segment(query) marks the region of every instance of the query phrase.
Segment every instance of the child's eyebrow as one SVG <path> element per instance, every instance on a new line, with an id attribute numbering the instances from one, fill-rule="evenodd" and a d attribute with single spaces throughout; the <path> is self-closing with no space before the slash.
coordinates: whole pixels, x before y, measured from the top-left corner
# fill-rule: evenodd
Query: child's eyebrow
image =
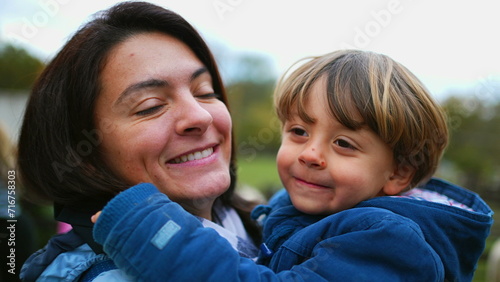
<path id="1" fill-rule="evenodd" d="M 306 113 L 304 112 L 307 116 L 302 116 L 297 109 L 292 109 L 294 110 L 290 110 L 286 118 L 285 117 L 285 121 L 293 121 L 298 119 L 308 124 L 312 124 L 316 123 L 317 119 L 312 117 Z"/>

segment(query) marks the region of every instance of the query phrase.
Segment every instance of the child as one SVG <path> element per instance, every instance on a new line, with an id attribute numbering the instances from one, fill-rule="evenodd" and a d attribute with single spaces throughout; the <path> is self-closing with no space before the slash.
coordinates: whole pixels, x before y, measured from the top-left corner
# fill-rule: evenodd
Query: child
<path id="1" fill-rule="evenodd" d="M 265 281 L 269 280 L 332 281 L 368 280 L 389 281 L 456 281 L 471 280 L 492 222 L 492 211 L 476 194 L 441 180 L 431 179 L 447 142 L 447 129 L 444 114 L 415 76 L 401 65 L 386 56 L 369 52 L 344 50 L 313 58 L 281 80 L 275 94 L 276 111 L 283 124 L 282 144 L 277 157 L 278 172 L 286 190 L 276 194 L 267 206 L 260 206 L 253 212 L 255 217 L 263 216 L 263 244 L 257 265 L 253 260 L 240 257 L 227 242 L 210 229 L 204 227 L 194 218 L 149 184 L 140 184 L 121 193 L 106 206 L 94 228 L 94 237 L 120 268 L 136 278 L 147 280 L 234 280 Z M 128 241 L 144 242 L 140 249 L 130 248 Z"/>

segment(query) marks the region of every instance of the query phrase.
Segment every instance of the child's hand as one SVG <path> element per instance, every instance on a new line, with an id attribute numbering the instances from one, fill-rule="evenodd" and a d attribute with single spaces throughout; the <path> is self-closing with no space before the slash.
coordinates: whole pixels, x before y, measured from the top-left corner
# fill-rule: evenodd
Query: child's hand
<path id="1" fill-rule="evenodd" d="M 98 219 L 101 213 L 101 211 L 98 212 L 91 217 L 91 219 L 92 223 L 96 223 L 96 222 Z"/>

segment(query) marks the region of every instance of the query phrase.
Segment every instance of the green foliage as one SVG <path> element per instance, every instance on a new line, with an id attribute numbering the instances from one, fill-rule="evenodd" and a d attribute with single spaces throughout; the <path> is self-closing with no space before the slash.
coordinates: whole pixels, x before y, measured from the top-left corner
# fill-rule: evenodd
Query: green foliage
<path id="1" fill-rule="evenodd" d="M 0 89 L 19 90 L 23 90 L 30 89 L 37 76 L 43 67 L 43 63 L 38 59 L 29 54 L 26 50 L 8 44 L 0 46 Z"/>
<path id="2" fill-rule="evenodd" d="M 496 173 L 500 168 L 500 128 L 499 124 L 500 120 L 500 103 L 490 99 L 482 99 L 476 95 L 457 97 L 453 95 L 445 101 L 443 105 L 449 117 L 450 133 L 450 143 L 443 158 L 452 163 L 459 172 L 463 185 L 478 192 L 487 192 L 487 190 L 498 189 L 498 179 Z"/>
<path id="3" fill-rule="evenodd" d="M 253 57 L 245 56 L 239 68 L 237 79 L 227 85 L 227 90 L 230 107 L 234 125 L 234 131 L 236 142 L 236 151 L 245 158 L 252 158 L 259 154 L 275 154 L 279 146 L 280 140 L 280 126 L 273 109 L 273 104 L 272 97 L 275 84 L 276 78 L 269 74 L 270 67 L 267 61 L 259 57 Z M 266 76 L 262 75 L 265 72 Z"/>

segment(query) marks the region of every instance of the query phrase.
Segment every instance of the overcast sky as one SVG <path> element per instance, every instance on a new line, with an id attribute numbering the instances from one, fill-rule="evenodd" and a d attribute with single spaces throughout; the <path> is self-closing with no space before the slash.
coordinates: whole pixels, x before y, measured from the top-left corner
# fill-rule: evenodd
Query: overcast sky
<path id="1" fill-rule="evenodd" d="M 323 54 L 340 48 L 357 48 L 384 53 L 401 62 L 417 75 L 438 98 L 457 88 L 471 87 L 493 81 L 500 82 L 500 21 L 498 0 L 485 1 L 375 0 L 358 1 L 332 0 L 307 0 L 301 1 L 281 0 L 156 0 L 153 2 L 179 13 L 195 26 L 209 41 L 235 52 L 257 52 L 273 61 L 276 73 L 280 74 L 294 62 L 306 56 Z M 108 0 L 92 1 L 60 0 L 0 0 L 0 39 L 22 45 L 44 60 L 49 60 L 65 42 L 72 33 L 94 13 L 117 2 Z"/>

